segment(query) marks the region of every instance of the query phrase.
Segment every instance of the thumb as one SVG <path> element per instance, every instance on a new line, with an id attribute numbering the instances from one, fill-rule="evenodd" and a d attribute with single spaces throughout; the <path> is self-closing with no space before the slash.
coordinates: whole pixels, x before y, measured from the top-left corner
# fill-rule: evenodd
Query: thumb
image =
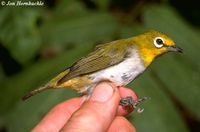
<path id="1" fill-rule="evenodd" d="M 117 112 L 117 109 L 119 105 L 120 97 L 117 87 L 110 83 L 102 83 L 98 85 L 97 86 L 94 90 L 89 100 L 85 102 L 79 110 L 75 112 L 69 120 L 65 125 L 62 130 L 65 131 L 65 130 L 70 131 L 106 131 L 109 127 L 115 116 Z"/>

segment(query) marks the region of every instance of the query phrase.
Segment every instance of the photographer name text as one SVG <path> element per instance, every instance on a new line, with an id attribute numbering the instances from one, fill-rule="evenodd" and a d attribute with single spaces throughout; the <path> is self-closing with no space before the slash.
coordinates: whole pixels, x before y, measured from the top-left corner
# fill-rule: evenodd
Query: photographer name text
<path id="1" fill-rule="evenodd" d="M 1 1 L 1 5 L 4 6 L 43 6 L 44 4 L 44 2 L 42 1 Z"/>

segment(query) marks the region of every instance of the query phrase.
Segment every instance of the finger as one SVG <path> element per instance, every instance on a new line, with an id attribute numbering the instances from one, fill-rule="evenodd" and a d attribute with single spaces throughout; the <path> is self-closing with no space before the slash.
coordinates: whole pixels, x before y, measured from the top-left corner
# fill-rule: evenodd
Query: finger
<path id="1" fill-rule="evenodd" d="M 134 99 L 132 100 L 137 100 L 137 96 L 135 92 L 128 88 L 123 87 L 119 87 L 120 94 L 121 98 L 125 98 L 125 97 L 130 96 Z M 132 108 L 128 107 L 126 107 L 126 108 L 119 105 L 118 110 L 118 114 L 117 115 L 121 116 L 125 116 L 132 112 L 134 110 Z"/>
<path id="2" fill-rule="evenodd" d="M 117 116 L 113 121 L 111 125 L 108 130 L 108 132 L 136 132 L 136 129 L 134 127 L 125 117 L 121 116 Z"/>
<path id="3" fill-rule="evenodd" d="M 85 102 L 79 110 L 73 114 L 71 118 L 69 119 L 68 123 L 64 126 L 63 131 L 67 130 L 68 132 L 73 131 L 106 131 L 114 118 L 116 114 L 119 103 L 120 97 L 119 92 L 116 86 L 115 86 L 110 83 L 101 83 L 95 88 L 89 100 Z"/>
<path id="4" fill-rule="evenodd" d="M 76 98 L 74 98 L 63 102 L 54 107 L 42 120 L 33 130 L 34 131 L 59 131 L 64 125 L 74 112 L 75 111 L 79 108 L 84 101 L 85 100 L 85 96 L 82 97 Z"/>

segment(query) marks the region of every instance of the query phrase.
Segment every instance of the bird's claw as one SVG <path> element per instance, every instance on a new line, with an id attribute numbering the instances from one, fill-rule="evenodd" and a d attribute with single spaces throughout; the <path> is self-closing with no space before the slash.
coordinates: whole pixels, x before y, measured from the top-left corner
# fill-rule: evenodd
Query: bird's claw
<path id="1" fill-rule="evenodd" d="M 141 108 L 137 107 L 140 103 L 145 101 L 146 100 L 151 99 L 149 97 L 145 97 L 141 98 L 136 101 L 135 102 L 131 96 L 129 96 L 121 99 L 119 104 L 124 107 L 130 107 L 134 109 L 135 110 L 136 109 L 138 113 L 142 113 L 144 110 L 144 108 Z"/>

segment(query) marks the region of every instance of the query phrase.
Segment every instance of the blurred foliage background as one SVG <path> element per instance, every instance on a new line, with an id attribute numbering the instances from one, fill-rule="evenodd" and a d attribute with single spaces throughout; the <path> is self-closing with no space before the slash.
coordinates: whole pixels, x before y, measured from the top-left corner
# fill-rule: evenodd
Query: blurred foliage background
<path id="1" fill-rule="evenodd" d="M 180 0 L 43 0 L 44 6 L 0 6 L 0 104 L 0 132 L 21 132 L 30 131 L 43 117 L 51 108 L 60 102 L 78 95 L 75 91 L 65 89 L 45 92 L 34 97 L 25 102 L 21 101 L 21 97 L 29 91 L 43 84 L 67 67 L 79 58 L 87 54 L 98 44 L 122 38 L 126 38 L 154 29 L 167 34 L 173 38 L 177 44 L 184 49 L 184 55 L 170 53 L 156 60 L 143 75 L 129 85 L 140 97 L 145 96 L 151 97 L 150 101 L 145 102 L 142 106 L 146 109 L 142 114 L 132 113 L 128 118 L 135 126 L 138 132 L 160 132 L 187 132 L 191 131 L 195 132 L 200 131 L 200 62 L 199 58 L 200 40 L 200 10 L 198 0 L 192 0 L 188 1 Z M 16 0 L 11 0 L 11 2 L 16 2 Z"/>

